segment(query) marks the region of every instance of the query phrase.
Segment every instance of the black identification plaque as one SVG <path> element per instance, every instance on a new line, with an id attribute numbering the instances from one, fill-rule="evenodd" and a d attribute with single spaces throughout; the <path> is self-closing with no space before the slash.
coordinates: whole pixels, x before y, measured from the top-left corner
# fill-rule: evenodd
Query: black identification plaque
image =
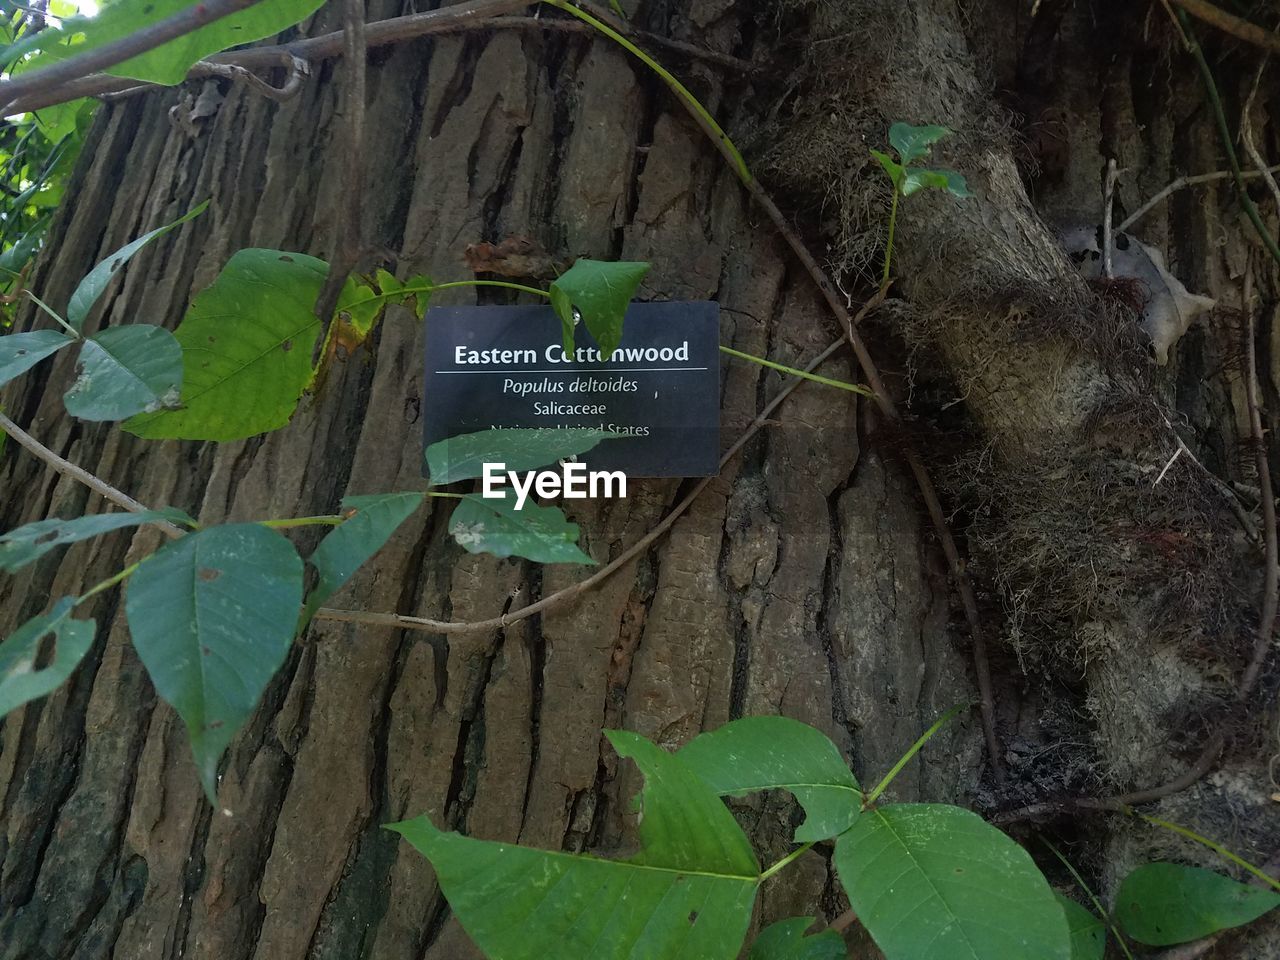
<path id="1" fill-rule="evenodd" d="M 576 350 L 571 355 L 564 352 L 560 321 L 550 306 L 433 307 L 427 312 L 423 409 L 425 444 L 490 428 L 597 427 L 617 434 L 579 458 L 591 469 L 619 470 L 636 477 L 692 477 L 716 474 L 719 460 L 719 309 L 714 301 L 633 303 L 626 314 L 621 345 L 612 358 L 604 361 L 584 324 L 578 324 Z"/>

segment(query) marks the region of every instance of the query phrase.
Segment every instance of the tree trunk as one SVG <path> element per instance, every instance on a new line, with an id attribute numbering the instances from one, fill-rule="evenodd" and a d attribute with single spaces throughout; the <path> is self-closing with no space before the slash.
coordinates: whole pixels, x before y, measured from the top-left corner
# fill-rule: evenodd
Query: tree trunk
<path id="1" fill-rule="evenodd" d="M 1164 807 L 1259 862 L 1280 844 L 1268 803 L 1271 707 L 1232 708 L 1233 682 L 1250 651 L 1260 553 L 1242 538 L 1219 490 L 1185 458 L 1152 483 L 1176 449 L 1165 415 L 1219 476 L 1253 482 L 1237 446 L 1246 416 L 1236 330 L 1223 312 L 1184 338 L 1169 369 L 1134 362 L 1135 320 L 1103 307 L 1071 268 L 1043 222 L 1097 223 L 1105 158 L 1119 158 L 1121 205 L 1131 210 L 1179 173 L 1218 169 L 1220 148 L 1193 66 L 1165 73 L 1168 31 L 1106 4 L 1044 0 L 1031 20 L 1015 0 L 774 0 L 695 0 L 686 11 L 651 2 L 630 10 L 646 29 L 769 65 L 756 76 L 663 55 L 713 112 L 741 134 L 767 183 L 854 283 L 884 234 L 887 192 L 867 156 L 894 120 L 947 123 L 958 135 L 941 154 L 976 187 L 974 200 L 918 196 L 904 204 L 895 262 L 900 297 L 869 330 L 895 390 L 927 428 L 885 426 L 849 394 L 805 383 L 656 546 L 579 599 L 497 632 L 442 636 L 322 621 L 312 626 L 226 760 L 216 811 L 202 798 L 180 720 L 154 694 L 131 647 L 116 593 L 94 600 L 99 642 L 66 687 L 5 720 L 0 743 L 0 957 L 449 960 L 477 955 L 440 896 L 427 862 L 379 825 L 419 814 L 478 837 L 613 854 L 632 842 L 628 800 L 639 783 L 600 737 L 602 728 L 633 729 L 671 748 L 738 715 L 785 714 L 823 728 L 873 783 L 944 709 L 974 698 L 967 628 L 953 614 L 947 570 L 897 446 L 924 446 L 982 589 L 988 632 L 1003 639 L 995 663 L 1008 786 L 991 783 L 976 715 L 947 726 L 893 784 L 894 798 L 956 801 L 994 812 L 1074 794 L 1109 795 L 1166 781 L 1186 769 L 1211 725 L 1233 733 L 1224 772 Z M 363 234 L 367 260 L 395 251 L 400 274 L 465 279 L 465 245 L 527 235 L 555 255 L 652 260 L 643 299 L 718 299 L 722 344 L 801 366 L 841 334 L 812 283 L 658 79 L 609 42 L 576 34 L 510 29 L 404 42 L 370 57 Z M 284 105 L 235 87 L 196 137 L 167 119 L 181 92 L 154 92 L 103 106 L 32 286 L 48 303 L 63 304 L 80 276 L 114 248 L 212 196 L 210 212 L 136 259 L 90 325 L 142 320 L 171 326 L 237 248 L 262 245 L 326 256 L 343 224 L 333 220 L 341 165 L 340 62 L 329 62 Z M 142 441 L 113 427 L 71 421 L 61 407 L 74 362 L 62 354 L 4 393 L 4 409 L 45 443 L 150 505 L 177 505 L 206 522 L 331 513 L 343 495 L 421 488 L 422 324 L 393 308 L 369 348 L 339 366 L 286 430 L 226 445 Z M 553 592 L 586 573 L 464 554 L 445 534 L 449 509 L 432 502 L 333 601 L 334 606 L 480 621 Z M 1161 205 L 1134 231 L 1164 251 L 1188 287 L 1233 303 L 1248 256 L 1264 303 L 1275 302 L 1274 267 L 1257 254 L 1225 183 Z M 0 636 L 59 596 L 102 580 L 156 545 L 154 532 L 81 544 L 0 582 Z M 103 509 L 102 502 L 9 445 L 0 461 L 0 528 Z M 654 526 L 686 491 L 679 481 L 641 481 L 624 501 L 570 507 L 591 556 L 606 563 Z M 758 920 L 840 912 L 844 903 L 822 848 L 802 857 L 793 880 L 766 885 Z M 1085 869 L 1102 880 L 1161 847 L 1126 824 L 1095 816 L 1079 821 Z M 722 368 L 722 445 L 729 446 L 783 382 L 776 374 L 736 361 Z M 774 795 L 734 803 L 766 857 L 789 850 L 795 805 Z M 1219 80 L 1240 101 L 1252 76 L 1253 51 L 1239 49 Z M 1269 320 L 1262 326 L 1264 399 L 1280 391 Z M 305 32 L 337 29 L 340 13 L 326 8 Z M 861 379 L 841 354 L 820 372 Z M 370 0 L 369 19 L 398 15 L 400 5 Z M 1023 113 L 1016 137 L 998 94 Z"/>
<path id="2" fill-rule="evenodd" d="M 216 812 L 202 800 L 180 721 L 156 699 L 130 646 L 115 595 L 95 604 L 101 642 L 67 687 L 5 722 L 0 767 L 5 824 L 3 956 L 171 958 L 453 958 L 474 955 L 436 890 L 427 862 L 379 825 L 421 813 L 477 836 L 556 848 L 612 850 L 628 844 L 627 802 L 635 784 L 600 736 L 603 727 L 634 729 L 670 747 L 741 714 L 783 713 L 821 726 L 848 750 L 860 775 L 879 776 L 942 710 L 972 697 L 963 650 L 948 626 L 947 587 L 902 472 L 875 452 L 861 452 L 852 396 L 805 384 L 766 430 L 652 550 L 578 601 L 493 634 L 443 636 L 316 622 L 227 761 Z M 465 244 L 527 234 L 555 253 L 653 261 L 644 298 L 719 299 L 724 343 L 786 363 L 804 363 L 838 335 L 812 287 L 752 210 L 734 178 L 660 86 L 623 52 L 605 41 L 511 30 L 402 44 L 371 64 L 364 237 L 401 255 L 402 272 L 462 279 Z M 212 195 L 211 211 L 173 241 L 137 258 L 103 319 L 177 323 L 188 300 L 239 247 L 268 246 L 326 255 L 334 237 L 332 185 L 339 169 L 336 65 L 329 64 L 295 101 L 277 106 L 235 86 L 203 134 L 191 139 L 165 119 L 175 94 L 158 92 L 105 107 L 35 285 L 58 304 L 92 263 L 133 236 Z M 4 404 L 41 440 L 149 504 L 176 504 L 206 522 L 331 512 L 343 494 L 420 488 L 422 326 L 401 309 L 386 318 L 374 349 L 343 364 L 287 429 L 261 439 L 216 445 L 144 442 L 113 428 L 72 422 L 60 409 L 73 364 L 58 359 Z M 488 618 L 570 583 L 583 572 L 465 555 L 445 536 L 446 507 L 416 516 L 334 602 L 349 607 L 464 620 Z M 155 543 L 147 532 L 76 548 L 1 584 L 5 632 L 46 601 L 107 576 Z M 628 500 L 573 509 L 592 557 L 604 563 L 646 532 L 682 494 L 677 480 L 633 483 Z M 103 505 L 11 447 L 3 466 L 4 525 L 101 509 Z M 961 722 L 898 782 L 899 797 L 962 800 L 980 770 L 976 723 Z M 810 853 L 794 882 L 765 891 L 764 919 L 834 907 L 838 897 L 826 857 Z M 723 444 L 732 442 L 782 380 L 755 365 L 725 366 Z M 793 806 L 773 799 L 747 806 L 756 838 L 774 853 L 787 850 Z M 741 13 L 705 9 L 677 32 L 731 50 Z M 722 85 L 716 70 L 697 70 L 713 110 Z M 831 360 L 824 373 L 853 379 L 848 360 Z M 308 29 L 334 28 L 333 11 Z M 399 12 L 379 3 L 370 18 Z"/>

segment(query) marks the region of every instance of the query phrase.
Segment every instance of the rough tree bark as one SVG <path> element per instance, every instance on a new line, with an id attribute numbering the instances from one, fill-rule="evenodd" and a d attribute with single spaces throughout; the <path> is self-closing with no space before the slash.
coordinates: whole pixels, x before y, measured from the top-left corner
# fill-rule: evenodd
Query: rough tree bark
<path id="1" fill-rule="evenodd" d="M 378 825 L 421 813 L 480 837 L 610 853 L 628 845 L 634 773 L 620 768 L 599 730 L 631 728 L 672 746 L 738 715 L 782 712 L 826 729 L 865 777 L 883 771 L 943 709 L 973 697 L 966 631 L 953 618 L 946 573 L 895 443 L 849 395 L 806 384 L 652 551 L 574 603 L 493 634 L 444 637 L 326 622 L 314 624 L 228 758 L 217 812 L 202 801 L 178 718 L 156 699 L 129 645 L 115 594 L 98 599 L 99 644 L 66 688 L 5 721 L 0 740 L 0 957 L 457 959 L 475 954 L 439 896 L 426 862 Z M 1194 73 L 1165 66 L 1164 46 L 1122 47 L 1142 31 L 1113 29 L 1104 5 L 1046 0 L 1034 21 L 1014 2 L 694 0 L 685 10 L 645 3 L 637 15 L 647 28 L 771 65 L 754 79 L 695 62 L 678 66 L 710 108 L 745 133 L 773 131 L 809 172 L 788 177 L 785 155 L 754 143 L 788 206 L 839 253 L 880 234 L 884 214 L 860 135 L 880 144 L 889 121 L 946 122 L 961 134 L 946 158 L 979 188 L 977 201 L 915 200 L 905 207 L 899 253 L 905 303 L 876 328 L 877 349 L 906 397 L 918 363 L 920 414 L 955 427 L 952 397 L 964 397 L 962 437 L 993 456 L 936 463 L 952 506 L 962 506 L 993 629 L 1027 657 L 1001 656 L 1001 726 L 1015 778 L 1008 795 L 990 792 L 976 718 L 953 724 L 894 784 L 895 797 L 1003 805 L 1152 785 L 1186 768 L 1197 730 L 1170 730 L 1200 692 L 1224 699 L 1252 586 L 1246 580 L 1217 631 L 1154 629 L 1159 551 L 1138 552 L 1154 572 L 1086 603 L 1075 547 L 1134 546 L 1143 501 L 1122 500 L 1054 554 L 1037 526 L 1022 559 L 991 545 L 1028 524 L 1017 498 L 972 497 L 973 486 L 1071 496 L 1117 460 L 1147 484 L 1173 452 L 1169 434 L 1098 438 L 1097 409 L 1117 385 L 1175 401 L 1206 463 L 1232 478 L 1244 400 L 1224 329 L 1196 329 L 1180 347 L 1177 367 L 1155 380 L 1087 343 L 1097 311 L 1039 218 L 1096 222 L 1104 157 L 1118 155 L 1129 209 L 1179 173 L 1217 169 L 1218 148 Z M 840 334 L 816 294 L 719 158 L 655 80 L 603 39 L 507 31 L 413 41 L 370 58 L 364 235 L 372 258 L 394 250 L 404 271 L 461 279 L 465 244 L 527 234 L 555 254 L 652 260 L 644 297 L 719 299 L 724 343 L 789 364 L 803 363 Z M 153 93 L 104 107 L 33 284 L 56 304 L 101 255 L 211 195 L 210 212 L 137 260 L 90 325 L 139 319 L 171 325 L 236 248 L 258 245 L 318 253 L 332 249 L 341 138 L 333 63 L 283 105 L 235 89 L 196 138 L 167 121 L 176 93 Z M 63 355 L 4 394 L 4 408 L 44 442 L 150 504 L 176 504 L 207 522 L 330 512 L 343 496 L 419 485 L 422 329 L 405 310 L 391 312 L 370 351 L 346 361 L 285 431 L 236 444 L 153 443 L 65 417 L 60 399 L 74 371 Z M 570 583 L 580 572 L 468 556 L 445 536 L 446 506 L 415 517 L 334 604 L 459 620 L 487 618 Z M 1226 297 L 1251 247 L 1224 190 L 1179 196 L 1139 232 L 1166 249 L 1189 287 Z M 1241 727 L 1229 772 L 1177 808 L 1242 851 L 1265 860 L 1278 835 L 1262 818 L 1268 714 L 1259 708 Z M 155 545 L 148 532 L 75 547 L 0 583 L 0 633 Z M 9 446 L 0 462 L 0 526 L 102 509 L 102 504 Z M 592 556 L 606 562 L 649 529 L 683 492 L 679 482 L 643 482 L 626 501 L 574 508 Z M 760 920 L 841 909 L 841 897 L 824 853 L 802 858 L 794 880 L 766 887 Z M 723 368 L 723 434 L 726 447 L 779 385 L 776 375 L 736 362 Z M 1042 174 L 1028 179 L 995 97 L 1013 89 L 1033 133 L 1054 116 L 1068 156 L 1041 151 Z M 738 806 L 765 851 L 786 850 L 795 808 L 774 796 Z M 1083 820 L 1100 876 L 1151 844 L 1104 820 Z M 1054 561 L 1075 572 L 1052 604 L 1025 603 L 1054 579 Z M 808 125 L 816 115 L 841 120 L 831 145 Z M 1070 338 L 1022 323 L 1041 314 L 1068 325 Z M 328 7 L 306 31 L 337 29 L 341 14 Z M 1147 535 L 1176 533 L 1166 503 Z M 1152 662 L 1168 663 L 1169 683 L 1146 684 Z M 849 359 L 835 359 L 822 372 L 856 379 Z M 372 0 L 370 19 L 399 14 L 400 5 Z M 1230 557 L 1259 560 L 1233 542 Z"/>

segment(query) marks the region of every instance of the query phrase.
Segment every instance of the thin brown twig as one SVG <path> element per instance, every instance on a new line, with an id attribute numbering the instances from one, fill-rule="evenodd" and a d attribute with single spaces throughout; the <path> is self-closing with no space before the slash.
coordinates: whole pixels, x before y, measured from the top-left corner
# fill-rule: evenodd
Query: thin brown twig
<path id="1" fill-rule="evenodd" d="M 1118 175 L 1116 162 L 1114 158 L 1108 158 L 1106 165 L 1103 208 L 1103 265 L 1104 277 L 1109 280 L 1114 278 L 1113 259 L 1113 238 L 1112 225 L 1114 192 Z"/>
<path id="2" fill-rule="evenodd" d="M 1233 173 L 1230 169 L 1203 174 L 1179 177 L 1172 181 L 1149 199 L 1117 227 L 1117 231 L 1126 231 L 1153 208 L 1173 193 L 1186 187 L 1233 178 Z M 1254 179 L 1263 175 L 1257 171 L 1243 171 L 1242 176 L 1246 179 Z M 1280 172 L 1280 164 L 1265 168 L 1270 173 Z"/>
<path id="3" fill-rule="evenodd" d="M 252 6 L 263 0 L 205 0 L 152 24 L 146 25 L 116 40 L 50 65 L 0 81 L 0 115 L 10 115 L 15 102 L 29 94 L 51 89 L 125 61 L 227 16 Z"/>
<path id="4" fill-rule="evenodd" d="M 337 186 L 332 223 L 334 234 L 333 249 L 325 281 L 315 303 L 314 311 L 322 326 L 314 347 L 312 361 L 314 366 L 325 349 L 329 327 L 344 285 L 360 257 L 364 188 L 364 167 L 363 160 L 366 99 L 367 49 L 365 15 L 365 0 L 345 0 L 344 29 L 344 62 L 342 102 L 345 115 L 343 170 Z"/>
<path id="5" fill-rule="evenodd" d="M 833 920 L 826 929 L 841 933 L 857 922 L 857 915 L 855 911 L 851 909 L 845 911 Z"/>
<path id="6" fill-rule="evenodd" d="M 1193 16 L 1236 38 L 1271 51 L 1280 52 L 1280 35 L 1261 26 L 1227 12 L 1205 0 L 1173 0 L 1171 1 Z"/>
<path id="7" fill-rule="evenodd" d="M 0 429 L 20 445 L 42 460 L 58 473 L 83 484 L 110 502 L 130 512 L 146 512 L 150 509 L 138 501 L 81 467 L 60 456 L 29 434 L 0 411 Z M 164 522 L 157 525 L 170 537 L 182 536 L 184 532 L 174 524 Z"/>

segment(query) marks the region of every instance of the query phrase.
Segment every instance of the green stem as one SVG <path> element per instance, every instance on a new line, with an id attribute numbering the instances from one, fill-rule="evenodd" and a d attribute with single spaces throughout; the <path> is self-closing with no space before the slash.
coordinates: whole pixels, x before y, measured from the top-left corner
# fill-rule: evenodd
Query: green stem
<path id="1" fill-rule="evenodd" d="M 718 348 L 723 353 L 749 361 L 753 363 L 791 375 L 865 396 L 873 396 L 872 392 L 864 387 L 846 382 L 825 377 L 781 364 L 747 353 L 736 350 L 722 345 Z"/>
<path id="2" fill-rule="evenodd" d="M 862 806 L 864 810 L 870 808 L 876 800 L 896 777 L 905 766 L 936 733 L 943 726 L 961 711 L 970 707 L 969 702 L 955 706 L 938 719 L 929 729 L 925 731 L 871 792 L 864 799 Z"/>
<path id="3" fill-rule="evenodd" d="M 426 492 L 428 497 L 429 496 L 441 498 L 459 499 L 464 499 L 466 495 L 430 490 Z"/>
<path id="4" fill-rule="evenodd" d="M 82 339 L 81 333 L 77 330 L 47 304 L 29 290 L 24 290 L 27 296 L 61 325 L 70 335 L 76 339 Z"/>
<path id="5" fill-rule="evenodd" d="M 901 192 L 895 183 L 888 227 L 888 232 L 881 285 L 882 289 L 887 288 L 890 280 L 890 271 L 892 254 L 894 245 L 896 225 L 896 220 Z"/>
<path id="6" fill-rule="evenodd" d="M 740 151 L 710 113 L 693 94 L 673 75 L 659 63 L 625 37 L 601 21 L 566 0 L 543 0 L 541 1 L 562 10 L 586 23 L 621 46 L 647 66 L 662 79 L 671 90 L 692 108 L 731 155 L 736 167 L 736 172 L 744 184 L 750 184 L 754 179 Z"/>
<path id="7" fill-rule="evenodd" d="M 111 577 L 97 584 L 84 594 L 77 598 L 76 605 L 83 603 L 94 596 L 118 584 L 133 574 L 140 565 L 140 561 L 127 567 Z"/>
<path id="8" fill-rule="evenodd" d="M 259 525 L 273 529 L 285 529 L 316 525 L 322 525 L 337 526 L 346 521 L 347 517 L 339 515 L 326 515 L 295 518 L 278 519 L 259 521 Z"/>
<path id="9" fill-rule="evenodd" d="M 1180 7 L 1176 11 L 1192 54 L 1196 61 L 1213 110 L 1220 138 L 1228 158 L 1238 198 L 1250 221 L 1273 259 L 1280 264 L 1280 246 L 1265 226 L 1256 207 L 1250 198 L 1245 187 L 1241 168 L 1215 80 L 1187 15 Z"/>
<path id="10" fill-rule="evenodd" d="M 797 859 L 813 847 L 816 842 L 812 841 L 803 845 L 766 869 L 759 875 L 757 883 L 762 883 L 766 880 L 779 872 Z"/>
<path id="11" fill-rule="evenodd" d="M 1143 814 L 1138 814 L 1141 819 L 1187 838 L 1212 850 L 1220 856 L 1248 872 L 1274 889 L 1280 892 L 1280 882 L 1259 868 L 1220 844 L 1201 835 L 1185 827 L 1154 817 Z"/>
<path id="12" fill-rule="evenodd" d="M 1077 884 L 1087 895 L 1097 914 L 1107 925 L 1125 957 L 1129 960 L 1134 960 L 1133 955 L 1111 916 L 1089 885 L 1085 881 L 1070 861 L 1046 838 L 1040 837 L 1041 842 L 1047 847 L 1069 872 Z"/>
<path id="13" fill-rule="evenodd" d="M 533 287 L 520 284 L 502 281 L 480 280 L 472 280 L 468 281 L 456 281 L 432 286 L 428 289 L 433 292 L 446 289 L 466 287 L 496 287 L 510 289 L 546 298 L 550 296 L 549 292 Z M 408 292 L 407 287 L 406 290 L 397 292 Z"/>

